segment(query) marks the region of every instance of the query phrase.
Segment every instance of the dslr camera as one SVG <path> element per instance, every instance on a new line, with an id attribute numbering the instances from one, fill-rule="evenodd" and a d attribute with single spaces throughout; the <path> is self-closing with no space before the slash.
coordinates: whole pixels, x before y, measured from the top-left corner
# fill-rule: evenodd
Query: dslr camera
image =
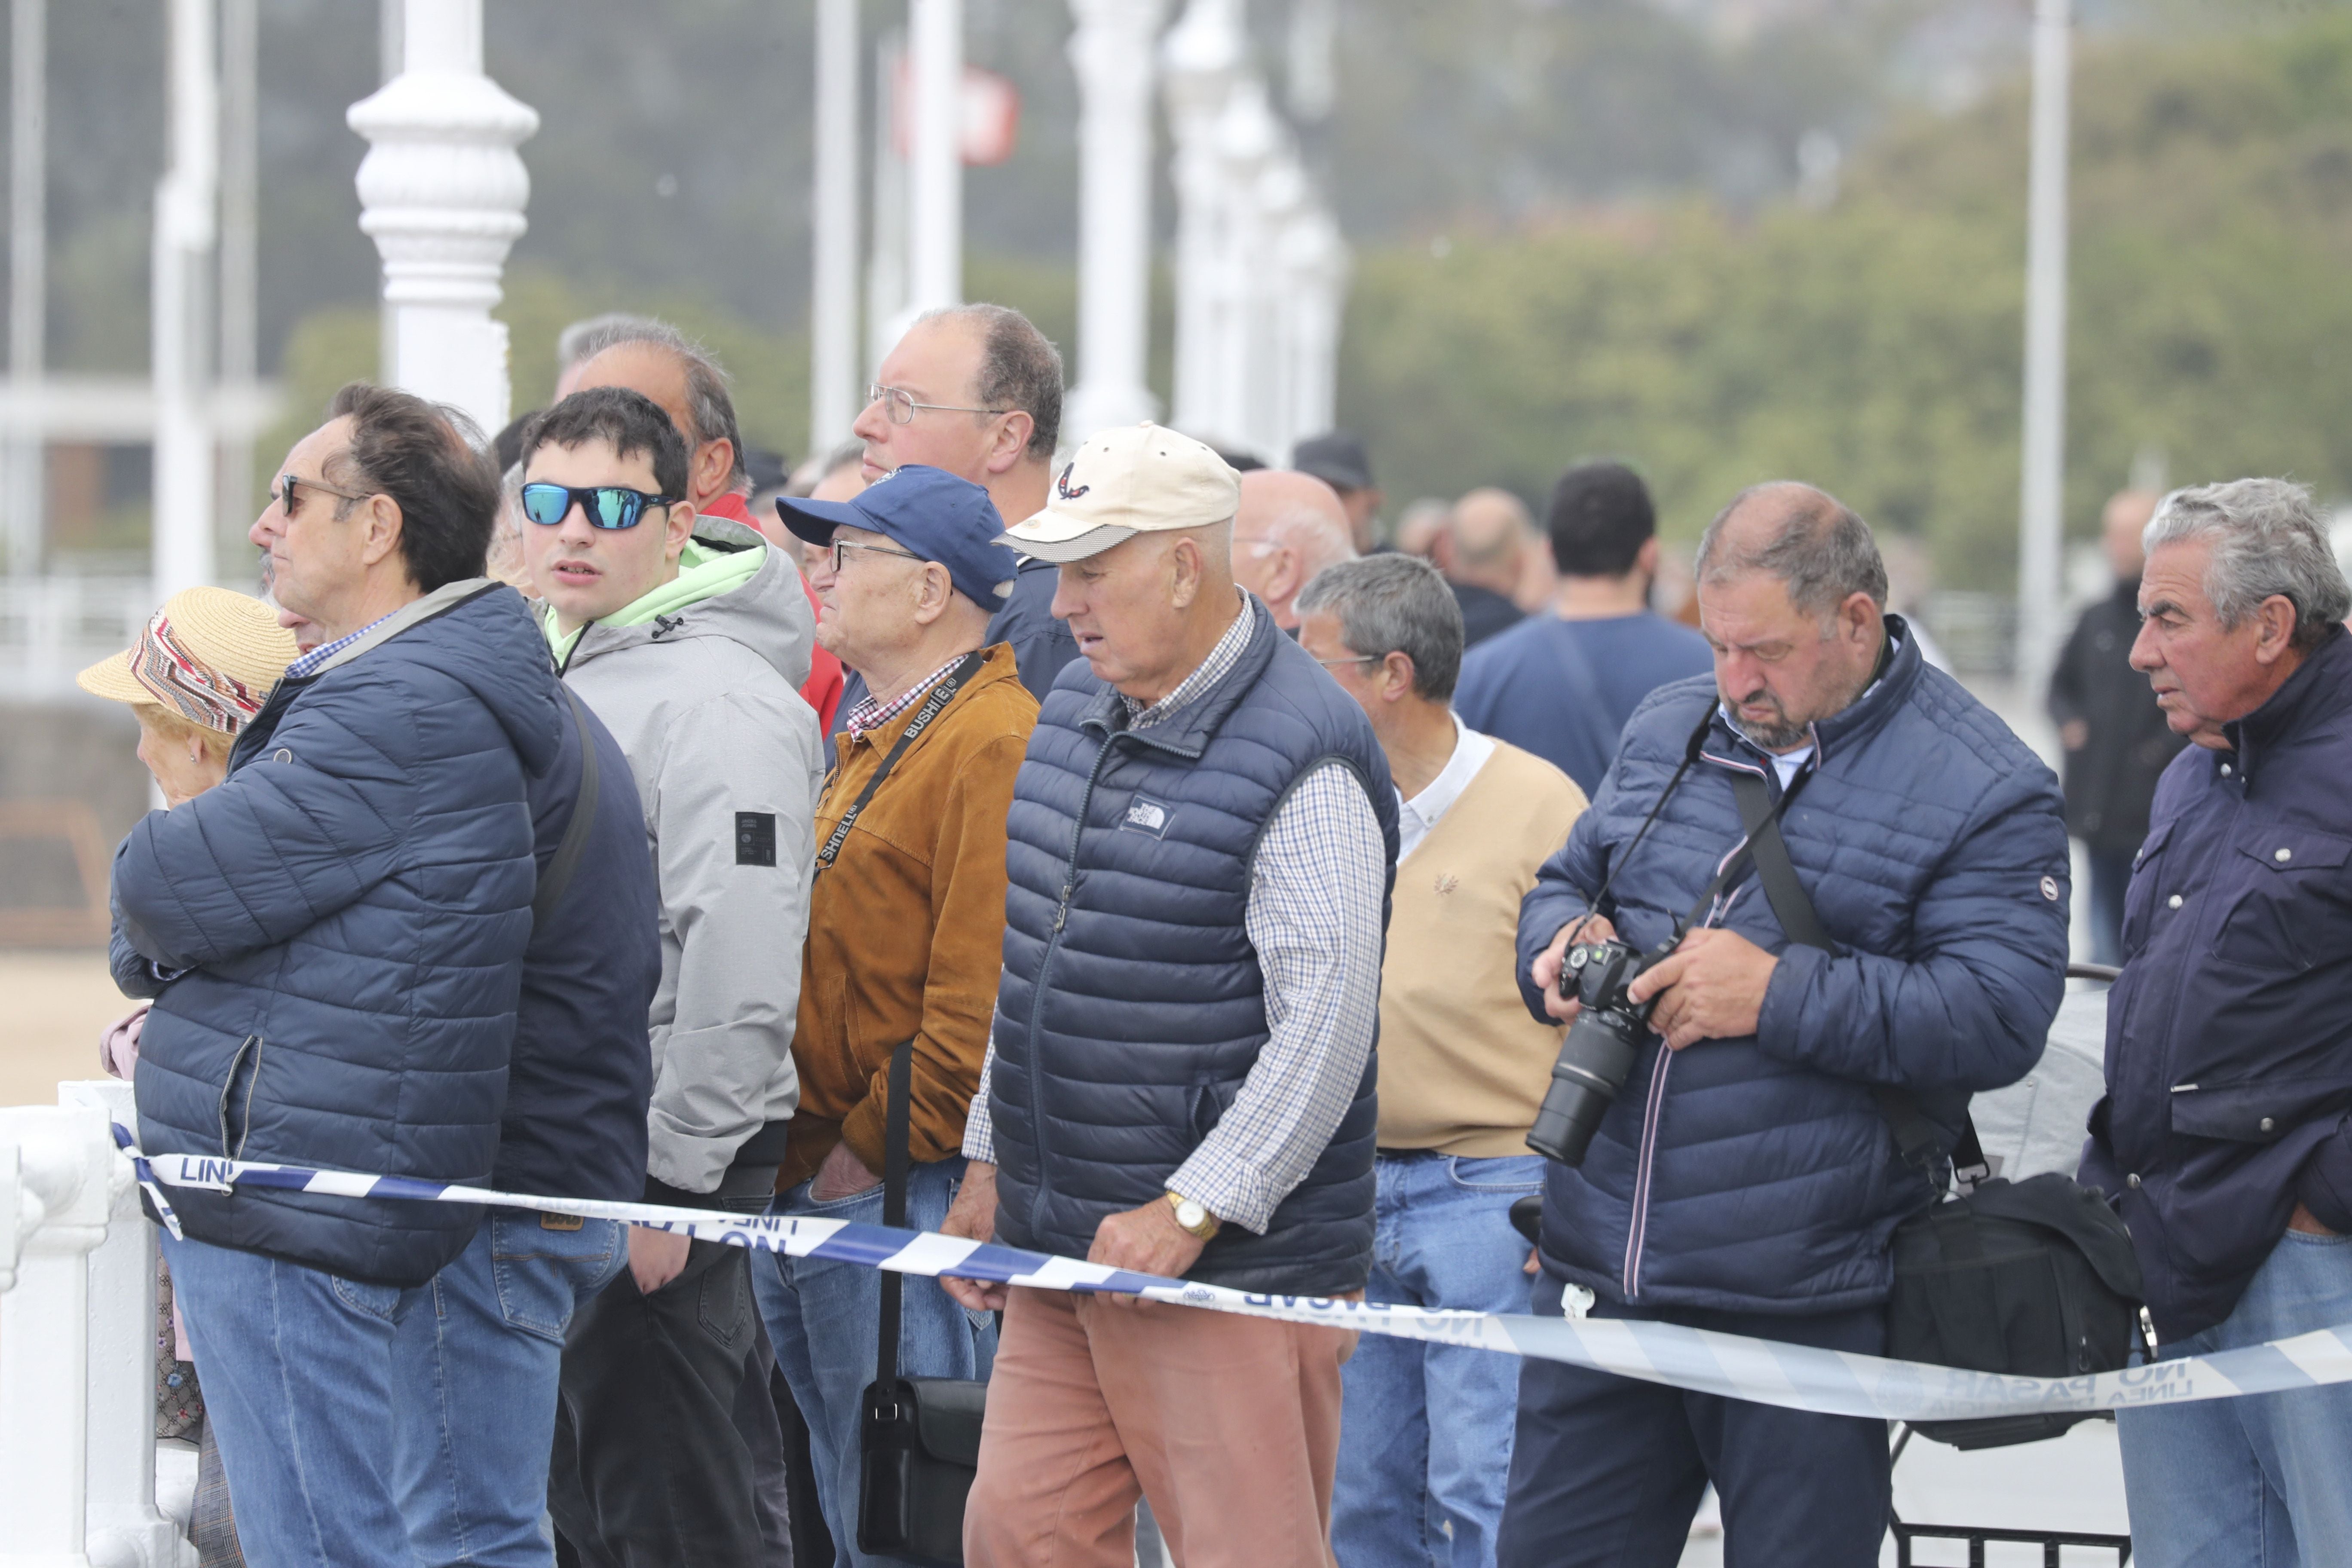
<path id="1" fill-rule="evenodd" d="M 1623 1086 L 1634 1064 L 1656 999 L 1636 1005 L 1625 994 L 1635 978 L 1675 948 L 1677 938 L 1670 937 L 1653 951 L 1644 953 L 1616 939 L 1574 943 L 1568 949 L 1558 982 L 1559 994 L 1581 1004 L 1551 1070 L 1551 1080 L 1526 1142 L 1537 1152 L 1567 1165 L 1580 1165 L 1598 1124 Z"/>

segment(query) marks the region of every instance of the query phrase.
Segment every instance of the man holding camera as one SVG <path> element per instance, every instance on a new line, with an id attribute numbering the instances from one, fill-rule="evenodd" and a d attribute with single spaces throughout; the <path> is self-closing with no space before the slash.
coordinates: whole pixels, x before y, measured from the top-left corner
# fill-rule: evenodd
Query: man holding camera
<path id="1" fill-rule="evenodd" d="M 2000 721 L 1923 658 L 1901 617 L 1885 615 L 1886 573 L 1867 526 L 1828 494 L 1786 482 L 1745 490 L 1709 526 L 1697 555 L 1698 600 L 1716 676 L 1664 686 L 1636 710 L 1598 796 L 1523 903 L 1519 930 L 1521 988 L 1534 1015 L 1572 1021 L 1562 1064 L 1621 1075 L 1614 1094 L 1552 1095 L 1535 1135 L 1576 1162 L 1549 1167 L 1535 1310 L 1571 1299 L 1599 1316 L 1665 1321 L 1848 1352 L 1884 1352 L 1892 1230 L 1935 1198 L 1934 1160 L 1906 1163 L 1889 1128 L 1899 1102 L 1956 1137 L 1969 1093 L 2014 1082 L 2036 1062 L 2062 993 L 2067 950 L 2067 846 L 2056 779 Z M 1891 1466 L 1883 1422 L 1799 1413 L 1532 1360 L 1526 1363 L 1499 1562 L 1511 1564 L 1674 1564 L 1706 1483 L 1720 1492 L 1729 1548 L 1745 1562 L 1875 1564 L 1888 1514 Z M 1578 955 L 1605 970 L 1622 942 L 1634 957 L 1633 983 L 1580 1017 Z M 1776 826 L 1811 920 L 1766 890 Z M 1608 1058 L 1612 1027 L 1632 1042 L 1630 1068 Z M 1746 853 L 1750 820 L 1765 841 L 1765 867 Z M 1796 944 L 1785 927 L 1816 925 L 1815 944 Z"/>
<path id="2" fill-rule="evenodd" d="M 2171 731 L 2191 742 L 2163 773 L 2124 905 L 2124 970 L 2109 998 L 2105 1098 L 2093 1112 L 2082 1177 L 2116 1200 L 2138 1254 L 2162 1356 L 2204 1355 L 2335 1327 L 2352 1311 L 2352 904 L 2346 896 L 2352 849 L 2352 644 L 2340 626 L 2352 599 L 2308 490 L 2283 479 L 2252 479 L 2173 493 L 2149 522 L 2131 665 L 2148 677 Z M 2339 1386 L 2120 1414 L 2119 1433 L 2137 1562 L 2162 1567 L 2218 1563 L 2290 1564 L 2332 1561 L 2352 1533 L 2352 1391 Z"/>

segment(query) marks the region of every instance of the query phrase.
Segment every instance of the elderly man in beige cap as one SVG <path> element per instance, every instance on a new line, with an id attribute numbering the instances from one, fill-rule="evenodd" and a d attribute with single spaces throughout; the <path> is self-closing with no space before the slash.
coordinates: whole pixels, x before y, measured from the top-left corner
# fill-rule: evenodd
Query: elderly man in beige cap
<path id="1" fill-rule="evenodd" d="M 1067 619 L 1086 664 L 1066 668 L 1040 710 L 1009 813 L 1005 957 L 987 1064 L 963 1142 L 971 1170 L 946 1230 L 1136 1270 L 1270 1292 L 1329 1297 L 1361 1291 L 1373 1234 L 1374 1048 L 1387 898 L 1397 847 L 1396 801 L 1385 760 L 1361 708 L 1235 584 L 1231 561 L 1239 476 L 1202 444 L 1146 423 L 1091 437 L 1057 478 L 1045 510 L 1010 529 L 1004 542 L 1060 567 L 1054 613 Z M 1178 1307 L 952 1281 L 966 1306 L 1006 1310 L 964 1539 L 967 1563 L 1129 1564 L 1136 1500 L 1144 1497 L 1179 1560 L 1326 1568 L 1343 1363 L 1352 1334 Z"/>

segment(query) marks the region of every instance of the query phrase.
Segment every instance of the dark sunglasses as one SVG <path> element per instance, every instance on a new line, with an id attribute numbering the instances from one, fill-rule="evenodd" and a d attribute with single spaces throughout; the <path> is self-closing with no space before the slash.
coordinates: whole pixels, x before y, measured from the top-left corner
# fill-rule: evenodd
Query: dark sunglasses
<path id="1" fill-rule="evenodd" d="M 551 527 L 560 525 L 576 503 L 593 528 L 614 531 L 635 527 L 647 506 L 669 506 L 682 498 L 655 495 L 619 486 L 570 487 L 548 482 L 533 482 L 523 485 L 520 496 L 522 512 L 532 523 Z"/>

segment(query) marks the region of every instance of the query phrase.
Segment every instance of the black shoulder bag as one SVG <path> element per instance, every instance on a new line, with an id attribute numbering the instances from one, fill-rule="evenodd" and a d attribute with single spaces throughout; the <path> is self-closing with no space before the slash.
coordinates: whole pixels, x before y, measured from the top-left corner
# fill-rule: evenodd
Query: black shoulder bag
<path id="1" fill-rule="evenodd" d="M 1889 1357 L 2000 1374 L 2064 1377 L 2121 1369 L 2134 1346 L 2143 1279 L 2124 1224 L 2097 1194 L 2053 1172 L 2016 1183 L 1988 1177 L 1978 1136 L 1966 1112 L 1952 1156 L 1957 1176 L 1977 1178 L 1960 1195 L 1944 1196 L 1895 1229 L 1893 1240 L 1894 1281 L 1887 1304 Z M 1797 943 L 1837 952 L 1797 878 L 1760 775 L 1734 774 L 1733 784 L 1759 880 L 1783 931 Z M 1913 1424 L 1926 1436 L 1965 1450 L 2055 1437 L 2093 1413 L 2071 1412 Z M 1904 1160 L 1937 1186 L 1945 1137 L 1908 1089 L 1881 1085 L 1872 1091 Z"/>
<path id="2" fill-rule="evenodd" d="M 877 1378 L 863 1393 L 860 1434 L 861 1468 L 856 1539 L 860 1552 L 943 1568 L 961 1568 L 964 1508 L 977 1468 L 988 1384 L 971 1379 L 903 1379 L 898 1370 L 903 1279 L 899 1272 L 882 1270 Z M 898 1046 L 891 1062 L 886 1130 L 884 1224 L 895 1227 L 905 1223 L 912 1041 Z"/>

